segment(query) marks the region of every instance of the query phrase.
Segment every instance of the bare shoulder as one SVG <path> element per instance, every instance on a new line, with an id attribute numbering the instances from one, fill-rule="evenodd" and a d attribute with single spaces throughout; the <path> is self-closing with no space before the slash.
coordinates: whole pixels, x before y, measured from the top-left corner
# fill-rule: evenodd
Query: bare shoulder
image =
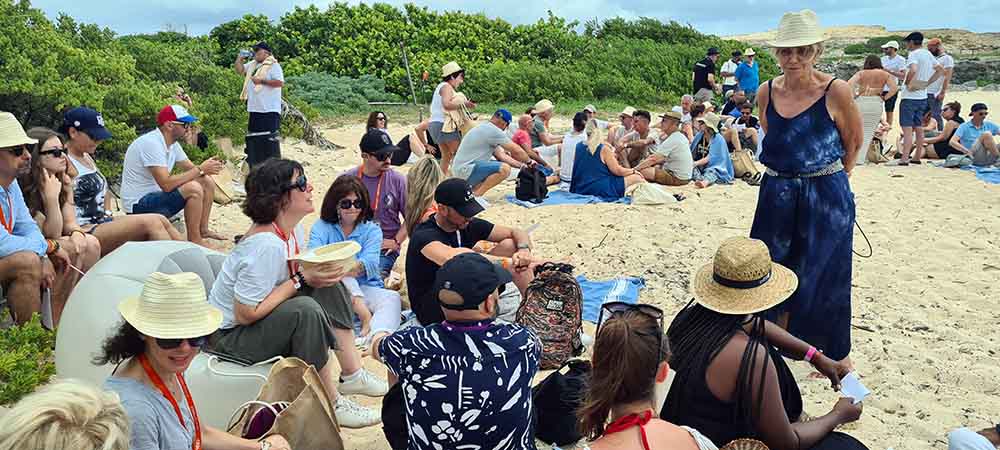
<path id="1" fill-rule="evenodd" d="M 657 443 L 656 447 L 682 450 L 697 450 L 699 447 L 693 436 L 687 430 L 669 422 L 657 419 L 650 421 L 646 428 L 646 430 L 650 437 L 649 441 Z"/>

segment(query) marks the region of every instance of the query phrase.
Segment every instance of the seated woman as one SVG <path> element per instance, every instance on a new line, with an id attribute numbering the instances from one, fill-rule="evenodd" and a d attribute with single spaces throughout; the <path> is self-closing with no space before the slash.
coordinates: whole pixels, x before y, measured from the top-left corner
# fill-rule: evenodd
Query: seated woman
<path id="1" fill-rule="evenodd" d="M 183 236 L 164 216 L 157 214 L 140 214 L 113 216 L 109 210 L 111 198 L 106 196 L 108 189 L 107 180 L 99 170 L 92 156 L 101 142 L 112 137 L 103 125 L 103 119 L 100 114 L 89 108 L 79 107 L 66 112 L 60 131 L 69 139 L 65 142 L 68 159 L 75 169 L 74 184 L 74 198 L 76 219 L 82 229 L 96 237 L 101 245 L 101 256 L 108 254 L 129 241 L 184 240 Z"/>
<path id="2" fill-rule="evenodd" d="M 397 292 L 385 289 L 380 273 L 380 258 L 382 234 L 379 224 L 373 221 L 374 217 L 367 190 L 357 177 L 352 175 L 343 175 L 336 179 L 327 192 L 322 204 L 320 219 L 313 224 L 310 232 L 309 247 L 314 248 L 351 239 L 363 247 L 357 256 L 357 266 L 347 273 L 342 281 L 351 293 L 353 310 L 361 322 L 360 343 L 364 344 L 377 332 L 393 333 L 401 323 L 401 299 Z"/>
<path id="3" fill-rule="evenodd" d="M 695 182 L 695 188 L 705 188 L 717 183 L 730 184 L 734 178 L 734 169 L 725 140 L 718 130 L 719 118 L 713 113 L 708 113 L 694 122 L 700 129 L 691 145 L 691 149 L 694 159 L 694 169 L 692 178 Z"/>
<path id="4" fill-rule="evenodd" d="M 101 353 L 93 360 L 96 365 L 117 364 L 116 368 L 103 387 L 119 396 L 128 418 L 131 450 L 151 450 L 204 449 L 289 450 L 288 442 L 279 435 L 272 435 L 259 442 L 234 436 L 222 430 L 200 423 L 195 405 L 184 378 L 184 373 L 221 321 L 223 314 L 207 303 L 202 280 L 194 273 L 164 274 L 156 271 L 147 278 L 140 296 L 121 301 L 118 309 L 125 320 L 105 342 Z"/>
<path id="5" fill-rule="evenodd" d="M 570 192 L 583 195 L 591 195 L 612 200 L 616 200 L 625 196 L 625 189 L 631 185 L 646 182 L 641 173 L 633 169 L 624 168 L 616 157 L 615 152 L 604 140 L 600 129 L 594 119 L 590 119 L 586 126 L 587 141 L 579 143 L 576 148 L 570 188 Z"/>
<path id="6" fill-rule="evenodd" d="M 947 159 L 948 156 L 954 154 L 961 154 L 961 152 L 955 149 L 950 146 L 950 141 L 952 137 L 964 120 L 961 116 L 961 104 L 956 101 L 946 104 L 942 111 L 942 118 L 945 122 L 943 131 L 935 136 L 925 139 L 925 155 L 930 158 Z"/>
<path id="7" fill-rule="evenodd" d="M 671 422 L 696 428 L 720 446 L 739 438 L 753 438 L 763 441 L 771 450 L 859 450 L 867 448 L 850 436 L 834 431 L 838 426 L 855 421 L 860 417 L 862 406 L 842 397 L 827 415 L 802 423 L 802 398 L 794 377 L 782 356 L 808 361 L 821 373 L 830 379 L 835 390 L 839 390 L 839 382 L 850 370 L 846 363 L 833 361 L 815 348 L 792 336 L 775 324 L 764 319 L 763 312 L 783 302 L 797 289 L 798 281 L 794 272 L 772 261 L 767 247 L 762 241 L 741 237 L 725 240 L 715 255 L 714 263 L 702 267 L 691 282 L 695 300 L 675 316 L 667 332 L 673 355 L 670 361 L 676 375 L 661 413 L 662 418 Z"/>
<path id="8" fill-rule="evenodd" d="M 72 181 L 75 171 L 66 161 L 63 135 L 49 129 L 36 127 L 27 131 L 28 136 L 37 140 L 32 151 L 29 172 L 18 177 L 18 183 L 23 192 L 26 204 L 45 238 L 57 242 L 60 247 L 67 250 L 71 262 L 80 272 L 70 269 L 67 277 L 57 277 L 53 286 L 52 305 L 53 323 L 58 325 L 62 310 L 72 289 L 86 271 L 96 263 L 101 254 L 101 247 L 97 238 L 87 233 L 76 223 Z"/>
<path id="9" fill-rule="evenodd" d="M 407 172 L 407 209 L 404 215 L 404 224 L 407 228 L 407 235 L 411 237 L 417 225 L 425 221 L 438 210 L 434 198 L 434 194 L 437 187 L 444 179 L 444 175 L 438 162 L 433 158 L 426 157 L 421 159 Z"/>
<path id="10" fill-rule="evenodd" d="M 669 346 L 663 330 L 663 312 L 658 308 L 648 305 L 635 305 L 619 302 L 610 302 L 602 306 L 592 358 L 592 370 L 586 396 L 578 415 L 582 435 L 592 442 L 587 450 L 713 450 L 717 448 L 710 440 L 691 428 L 681 427 L 660 419 L 655 412 L 654 385 L 666 381 L 668 373 Z M 639 433 L 631 430 L 637 426 Z"/>
<path id="11" fill-rule="evenodd" d="M 340 425 L 349 428 L 359 428 L 379 423 L 378 414 L 349 400 L 346 394 L 384 395 L 389 386 L 361 367 L 359 353 L 354 345 L 350 294 L 341 282 L 343 271 L 320 271 L 314 266 L 306 268 L 288 259 L 302 252 L 303 232 L 300 221 L 313 211 L 312 189 L 300 164 L 292 160 L 272 158 L 252 169 L 245 183 L 246 196 L 241 209 L 254 223 L 225 260 L 209 296 L 210 303 L 223 311 L 224 320 L 212 339 L 214 350 L 254 362 L 260 362 L 276 356 L 295 356 L 316 367 L 331 398 Z M 329 360 L 329 350 L 333 348 L 341 367 L 342 381 L 338 390 Z"/>

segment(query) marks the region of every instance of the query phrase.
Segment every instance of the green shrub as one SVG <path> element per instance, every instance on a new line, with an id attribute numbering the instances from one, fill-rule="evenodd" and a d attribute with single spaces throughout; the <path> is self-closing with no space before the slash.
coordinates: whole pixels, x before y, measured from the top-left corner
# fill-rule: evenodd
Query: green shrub
<path id="1" fill-rule="evenodd" d="M 288 77 L 289 93 L 307 103 L 322 113 L 344 112 L 368 109 L 368 101 L 399 102 L 404 101 L 399 96 L 385 92 L 385 82 L 371 75 L 364 75 L 358 78 L 338 77 L 325 73 L 311 72 L 301 75 Z"/>
<path id="2" fill-rule="evenodd" d="M 53 353 L 55 342 L 55 332 L 47 330 L 41 326 L 40 317 L 36 314 L 30 321 L 22 326 L 12 326 L 6 329 L 0 329 L 0 405 L 11 404 L 33 391 L 39 386 L 48 382 L 55 372 Z"/>

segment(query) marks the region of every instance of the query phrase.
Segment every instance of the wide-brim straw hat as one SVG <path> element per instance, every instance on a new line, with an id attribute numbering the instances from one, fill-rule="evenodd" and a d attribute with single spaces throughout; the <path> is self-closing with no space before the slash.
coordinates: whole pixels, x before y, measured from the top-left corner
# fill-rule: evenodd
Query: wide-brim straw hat
<path id="1" fill-rule="evenodd" d="M 326 267 L 331 267 L 340 266 L 346 268 L 355 262 L 355 255 L 361 251 L 361 245 L 354 241 L 348 240 L 315 248 L 291 257 L 289 259 L 295 260 L 307 265 L 320 265 Z"/>
<path id="2" fill-rule="evenodd" d="M 442 67 L 442 73 L 441 77 L 445 78 L 453 74 L 465 70 L 460 67 L 458 63 L 453 60 Z"/>
<path id="3" fill-rule="evenodd" d="M 554 109 L 554 104 L 550 100 L 546 99 L 542 99 L 536 103 L 532 109 L 533 114 L 539 114 Z"/>
<path id="4" fill-rule="evenodd" d="M 29 145 L 37 143 L 37 140 L 27 136 L 22 126 L 12 113 L 8 112 L 0 112 L 0 148 L 17 147 L 23 145 Z"/>
<path id="5" fill-rule="evenodd" d="M 711 128 L 714 132 L 718 133 L 719 129 L 719 124 L 721 120 L 719 116 L 714 113 L 707 113 L 701 117 L 696 120 L 699 122 L 704 123 L 707 127 Z"/>
<path id="6" fill-rule="evenodd" d="M 809 9 L 805 9 L 797 12 L 791 12 L 785 13 L 782 17 L 778 27 L 775 39 L 769 42 L 770 47 L 783 48 L 789 48 L 798 47 L 815 44 L 825 40 L 824 32 L 820 26 L 816 13 Z"/>
<path id="7" fill-rule="evenodd" d="M 636 109 L 630 106 L 626 106 L 619 115 L 620 116 L 625 116 L 632 117 L 636 111 Z"/>
<path id="8" fill-rule="evenodd" d="M 173 274 L 154 272 L 148 276 L 139 296 L 127 298 L 119 304 L 119 311 L 125 320 L 144 335 L 156 338 L 169 339 L 195 338 L 212 334 L 218 329 L 222 321 L 222 312 L 208 303 L 203 281 L 197 274 L 188 272 Z"/>
<path id="9" fill-rule="evenodd" d="M 753 56 L 756 54 L 755 51 L 751 48 L 747 48 L 743 53 L 744 56 Z"/>
<path id="10" fill-rule="evenodd" d="M 789 269 L 772 261 L 768 248 L 762 241 L 743 237 L 733 237 L 724 241 L 715 254 L 713 262 L 702 267 L 696 274 L 691 284 L 691 290 L 696 302 L 706 308 L 719 313 L 731 315 L 751 314 L 767 310 L 781 303 L 793 294 L 798 286 L 797 276 Z"/>

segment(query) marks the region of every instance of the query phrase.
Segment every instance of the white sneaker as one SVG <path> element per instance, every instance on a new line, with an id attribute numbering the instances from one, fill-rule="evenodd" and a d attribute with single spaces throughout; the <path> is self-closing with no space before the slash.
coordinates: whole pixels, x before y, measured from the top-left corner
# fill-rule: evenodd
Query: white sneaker
<path id="1" fill-rule="evenodd" d="M 381 419 L 379 414 L 373 410 L 356 404 L 341 393 L 338 397 L 335 407 L 335 415 L 339 424 L 341 427 L 357 429 L 372 426 L 381 423 Z"/>
<path id="2" fill-rule="evenodd" d="M 380 397 L 387 394 L 389 387 L 387 382 L 376 377 L 365 369 L 361 368 L 359 376 L 349 381 L 345 380 L 340 382 L 338 390 L 341 394 L 347 395 L 358 394 L 373 397 Z"/>

